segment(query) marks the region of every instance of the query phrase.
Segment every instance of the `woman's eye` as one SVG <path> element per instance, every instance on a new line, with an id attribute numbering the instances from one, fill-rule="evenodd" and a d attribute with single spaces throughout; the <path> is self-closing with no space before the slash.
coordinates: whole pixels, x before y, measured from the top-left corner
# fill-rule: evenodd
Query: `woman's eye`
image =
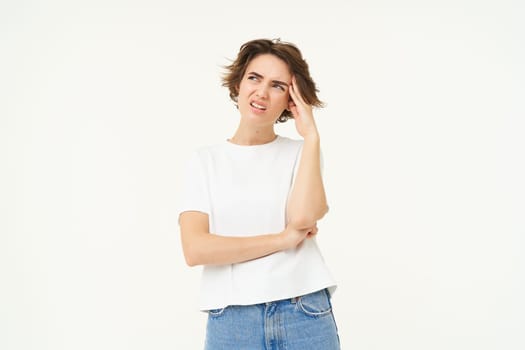
<path id="1" fill-rule="evenodd" d="M 274 87 L 275 87 L 281 90 L 281 91 L 285 91 L 284 87 L 283 86 L 279 84 L 275 84 Z"/>
<path id="2" fill-rule="evenodd" d="M 257 77 L 255 76 L 248 76 L 248 79 L 251 80 L 257 80 Z"/>

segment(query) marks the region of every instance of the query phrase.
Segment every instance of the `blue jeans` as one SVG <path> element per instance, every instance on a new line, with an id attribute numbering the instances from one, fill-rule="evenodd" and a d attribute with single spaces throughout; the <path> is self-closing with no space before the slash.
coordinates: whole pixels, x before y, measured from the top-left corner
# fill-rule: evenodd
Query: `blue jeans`
<path id="1" fill-rule="evenodd" d="M 243 306 L 230 306 L 220 309 L 208 311 L 208 315 L 205 350 L 297 350 L 340 350 L 339 338 L 328 291 L 324 289 L 319 291 L 299 297 L 259 304 Z"/>

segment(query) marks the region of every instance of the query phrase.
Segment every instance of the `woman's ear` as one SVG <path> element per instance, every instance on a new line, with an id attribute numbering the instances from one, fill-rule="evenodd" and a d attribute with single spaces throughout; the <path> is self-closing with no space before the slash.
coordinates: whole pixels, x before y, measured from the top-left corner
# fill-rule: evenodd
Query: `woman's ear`
<path id="1" fill-rule="evenodd" d="M 295 106 L 295 104 L 290 96 L 286 109 L 287 111 L 291 112 L 291 108 Z"/>

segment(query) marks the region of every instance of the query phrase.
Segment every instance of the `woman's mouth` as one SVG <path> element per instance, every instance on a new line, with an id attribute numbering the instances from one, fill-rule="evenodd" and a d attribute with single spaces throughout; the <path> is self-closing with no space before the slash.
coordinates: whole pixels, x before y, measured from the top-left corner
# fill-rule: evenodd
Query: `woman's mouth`
<path id="1" fill-rule="evenodd" d="M 266 107 L 255 102 L 251 102 L 250 105 L 251 106 L 254 108 L 259 109 L 257 110 L 262 110 L 262 111 L 266 110 Z"/>

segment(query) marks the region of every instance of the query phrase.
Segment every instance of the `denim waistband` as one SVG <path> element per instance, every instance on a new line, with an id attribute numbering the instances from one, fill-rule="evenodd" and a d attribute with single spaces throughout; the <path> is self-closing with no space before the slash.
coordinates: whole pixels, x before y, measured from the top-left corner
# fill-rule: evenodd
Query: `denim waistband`
<path id="1" fill-rule="evenodd" d="M 327 289 L 325 288 L 320 290 L 309 293 L 303 295 L 297 296 L 290 298 L 279 300 L 263 303 L 263 305 L 269 305 L 273 303 L 288 302 L 289 302 L 292 304 L 296 304 L 301 298 L 306 296 L 309 295 L 313 295 L 319 293 L 325 293 L 328 297 L 329 299 L 329 294 Z"/>

